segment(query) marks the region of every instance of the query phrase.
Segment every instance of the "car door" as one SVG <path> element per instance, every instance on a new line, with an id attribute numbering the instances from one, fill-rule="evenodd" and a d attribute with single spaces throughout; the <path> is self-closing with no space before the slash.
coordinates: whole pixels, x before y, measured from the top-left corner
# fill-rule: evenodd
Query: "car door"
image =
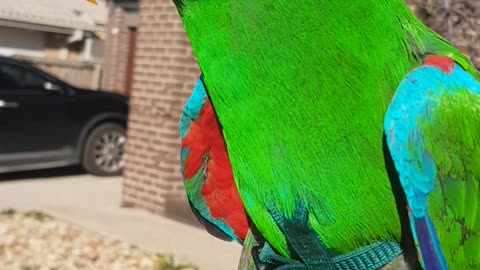
<path id="1" fill-rule="evenodd" d="M 51 87 L 52 83 L 41 73 L 30 67 L 8 62 L 4 63 L 0 62 L 0 166 L 27 166 L 37 163 L 50 163 L 61 162 L 73 155 L 73 148 L 71 136 L 68 131 L 64 133 L 64 128 L 68 126 L 69 105 L 71 101 L 71 96 L 56 87 Z"/>

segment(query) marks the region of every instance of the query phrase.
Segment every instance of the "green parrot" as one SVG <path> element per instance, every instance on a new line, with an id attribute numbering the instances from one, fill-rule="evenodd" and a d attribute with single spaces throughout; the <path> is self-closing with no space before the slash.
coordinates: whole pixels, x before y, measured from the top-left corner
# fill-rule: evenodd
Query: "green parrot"
<path id="1" fill-rule="evenodd" d="M 256 269 L 380 269 L 399 257 L 409 269 L 480 269 L 480 92 L 479 75 L 469 60 L 444 39 L 421 23 L 401 0 L 275 0 L 174 0 L 202 73 L 183 112 L 180 128 L 182 143 L 182 172 L 188 199 L 193 210 L 210 231 L 241 243 L 248 242 Z"/>

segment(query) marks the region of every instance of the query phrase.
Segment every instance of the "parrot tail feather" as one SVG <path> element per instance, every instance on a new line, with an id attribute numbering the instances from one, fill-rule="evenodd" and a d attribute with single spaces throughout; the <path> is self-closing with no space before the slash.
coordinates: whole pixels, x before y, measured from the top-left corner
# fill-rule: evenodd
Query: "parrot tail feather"
<path id="1" fill-rule="evenodd" d="M 417 249 L 423 269 L 430 270 L 430 269 L 441 270 L 447 270 L 448 268 L 440 246 L 436 232 L 431 218 L 427 215 L 421 218 L 416 218 L 409 212 L 410 222 L 414 236 Z"/>

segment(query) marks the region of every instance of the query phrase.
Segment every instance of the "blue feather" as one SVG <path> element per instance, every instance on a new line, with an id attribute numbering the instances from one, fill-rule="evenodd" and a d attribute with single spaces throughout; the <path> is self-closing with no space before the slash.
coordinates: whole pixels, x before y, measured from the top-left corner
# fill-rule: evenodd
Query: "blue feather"
<path id="1" fill-rule="evenodd" d="M 448 269 L 446 262 L 441 250 L 432 221 L 427 214 L 424 218 L 414 218 L 414 227 L 420 249 L 422 256 L 422 260 L 424 269 L 440 270 L 444 270 Z"/>
<path id="2" fill-rule="evenodd" d="M 192 121 L 198 119 L 201 109 L 205 102 L 207 96 L 202 76 L 200 76 L 195 85 L 192 93 L 189 99 L 186 103 L 182 113 L 180 124 L 180 138 L 182 139 L 188 131 L 188 129 Z"/>

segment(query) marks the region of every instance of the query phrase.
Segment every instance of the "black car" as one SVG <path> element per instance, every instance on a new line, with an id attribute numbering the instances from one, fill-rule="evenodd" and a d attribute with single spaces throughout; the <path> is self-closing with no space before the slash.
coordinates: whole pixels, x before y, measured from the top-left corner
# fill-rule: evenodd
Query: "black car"
<path id="1" fill-rule="evenodd" d="M 124 153 L 126 122 L 128 111 L 128 98 L 121 95 L 104 92 L 79 89 L 35 67 L 27 62 L 0 57 L 0 173 L 27 170 L 48 168 L 80 164 L 90 173 L 103 176 L 120 174 L 124 165 Z"/>

